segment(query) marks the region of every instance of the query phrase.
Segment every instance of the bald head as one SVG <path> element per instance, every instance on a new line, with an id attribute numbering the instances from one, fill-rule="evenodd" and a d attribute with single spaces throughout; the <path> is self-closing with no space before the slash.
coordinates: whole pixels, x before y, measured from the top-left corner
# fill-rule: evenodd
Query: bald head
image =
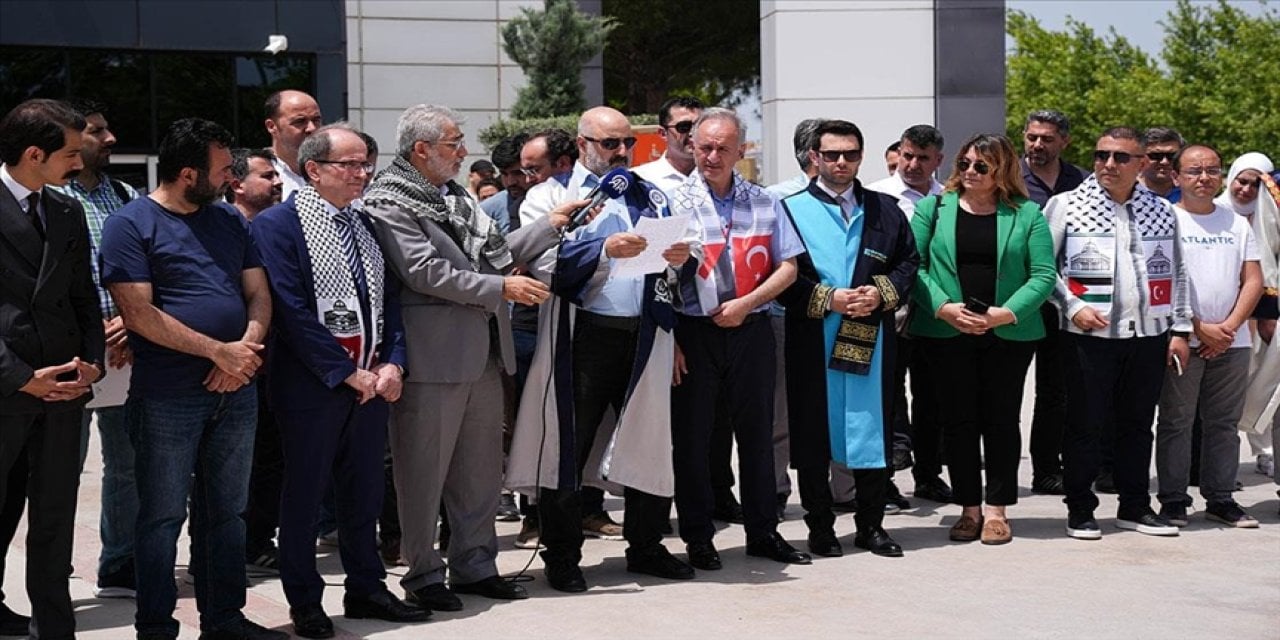
<path id="1" fill-rule="evenodd" d="M 635 143 L 630 123 L 625 115 L 611 107 L 601 106 L 590 109 L 583 113 L 579 120 L 577 141 L 580 163 L 595 175 L 602 175 L 614 168 L 630 166 L 631 150 Z"/>
<path id="2" fill-rule="evenodd" d="M 265 104 L 266 118 L 265 126 L 272 139 L 272 150 L 296 172 L 300 171 L 296 160 L 299 147 L 304 139 L 322 125 L 322 116 L 316 100 L 307 93 L 293 90 L 284 90 L 270 95 Z"/>

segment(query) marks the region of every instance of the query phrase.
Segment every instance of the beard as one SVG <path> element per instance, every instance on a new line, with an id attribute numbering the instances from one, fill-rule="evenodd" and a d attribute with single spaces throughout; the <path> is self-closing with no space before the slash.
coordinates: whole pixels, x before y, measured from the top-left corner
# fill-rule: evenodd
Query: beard
<path id="1" fill-rule="evenodd" d="M 193 205 L 202 206 L 211 204 L 221 197 L 222 197 L 224 189 L 222 186 L 215 187 L 209 179 L 208 173 L 203 171 L 198 173 L 197 184 L 185 188 L 183 195 L 184 199 Z"/>

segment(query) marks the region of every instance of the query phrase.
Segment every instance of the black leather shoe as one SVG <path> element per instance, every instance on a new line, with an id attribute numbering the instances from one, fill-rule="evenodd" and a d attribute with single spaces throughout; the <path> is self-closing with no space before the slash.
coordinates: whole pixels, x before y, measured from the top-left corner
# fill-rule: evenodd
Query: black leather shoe
<path id="1" fill-rule="evenodd" d="M 747 555 L 751 556 L 768 558 L 782 563 L 797 564 L 810 564 L 812 560 L 808 554 L 798 551 L 788 543 L 778 534 L 775 532 L 760 539 L 748 543 L 746 549 Z"/>
<path id="2" fill-rule="evenodd" d="M 734 524 L 745 524 L 745 516 L 741 505 L 731 492 L 727 492 L 723 494 L 716 496 L 712 513 L 712 519 Z"/>
<path id="3" fill-rule="evenodd" d="M 843 549 L 836 536 L 833 531 L 823 531 L 819 532 L 811 532 L 808 537 L 808 548 L 811 553 L 818 556 L 827 557 L 841 557 L 843 554 Z"/>
<path id="4" fill-rule="evenodd" d="M 416 590 L 408 591 L 406 595 L 406 601 L 428 610 L 449 612 L 462 610 L 463 605 L 460 599 L 442 583 L 434 583 Z"/>
<path id="5" fill-rule="evenodd" d="M 544 574 L 549 584 L 552 588 L 562 592 L 571 593 L 585 592 L 588 588 L 586 581 L 580 568 L 576 562 L 556 561 L 546 563 L 544 558 Z"/>
<path id="6" fill-rule="evenodd" d="M 914 497 L 925 499 L 944 504 L 949 504 L 955 501 L 951 488 L 943 481 L 939 478 L 935 477 L 917 483 L 913 492 Z"/>
<path id="7" fill-rule="evenodd" d="M 326 614 L 319 603 L 290 608 L 289 615 L 294 627 L 295 635 L 305 638 L 332 638 L 336 634 L 331 620 Z"/>
<path id="8" fill-rule="evenodd" d="M 24 637 L 28 636 L 31 618 L 17 613 L 8 608 L 6 604 L 0 601 L 0 636 L 20 636 Z"/>
<path id="9" fill-rule="evenodd" d="M 1048 474 L 1034 477 L 1031 486 L 1032 493 L 1047 495 L 1065 495 L 1065 491 L 1062 474 Z"/>
<path id="10" fill-rule="evenodd" d="M 887 557 L 903 557 L 902 547 L 892 539 L 883 528 L 877 527 L 867 532 L 858 532 L 855 537 L 854 543 L 856 547 L 870 551 L 876 555 Z"/>
<path id="11" fill-rule="evenodd" d="M 499 600 L 519 600 L 528 598 L 528 594 L 524 588 L 512 582 L 503 579 L 497 576 L 492 576 L 473 583 L 451 583 L 450 588 L 457 593 L 479 595 L 487 598 Z"/>
<path id="12" fill-rule="evenodd" d="M 266 628 L 247 619 L 242 618 L 214 630 L 202 632 L 199 636 L 199 640 L 288 640 L 289 634 L 284 632 Z"/>
<path id="13" fill-rule="evenodd" d="M 695 575 L 693 567 L 675 557 L 662 544 L 643 550 L 631 548 L 626 549 L 627 572 L 646 574 L 665 579 L 680 580 L 692 579 Z"/>
<path id="14" fill-rule="evenodd" d="M 704 570 L 718 570 L 722 568 L 722 563 L 719 555 L 711 541 L 686 544 L 686 550 L 690 565 L 697 569 Z"/>
<path id="15" fill-rule="evenodd" d="M 348 594 L 343 597 L 344 617 L 352 619 L 377 619 L 393 622 L 407 623 L 412 622 L 424 622 L 429 620 L 431 615 L 429 610 L 406 604 L 389 591 L 385 590 L 366 596 L 355 596 Z"/>

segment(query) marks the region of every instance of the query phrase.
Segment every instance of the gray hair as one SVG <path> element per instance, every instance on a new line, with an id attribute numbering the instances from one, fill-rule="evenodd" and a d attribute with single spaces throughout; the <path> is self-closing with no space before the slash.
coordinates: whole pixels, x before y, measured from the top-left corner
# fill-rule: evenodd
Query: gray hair
<path id="1" fill-rule="evenodd" d="M 1068 118 L 1062 113 L 1056 110 L 1046 109 L 1032 111 L 1027 117 L 1024 128 L 1034 122 L 1046 123 L 1054 126 L 1059 135 L 1066 136 L 1070 135 L 1070 124 Z"/>
<path id="2" fill-rule="evenodd" d="M 793 146 L 795 158 L 803 171 L 807 171 L 811 163 L 808 152 L 812 145 L 816 129 L 826 120 L 821 118 L 804 119 L 796 125 L 793 135 Z"/>
<path id="3" fill-rule="evenodd" d="M 417 141 L 438 142 L 443 135 L 445 127 L 450 123 L 461 126 L 466 120 L 452 109 L 444 106 L 428 104 L 420 104 L 407 108 L 399 118 L 397 124 L 397 154 L 404 159 L 409 158 Z"/>
<path id="4" fill-rule="evenodd" d="M 741 120 L 735 111 L 720 107 L 710 107 L 702 111 L 702 112 L 695 122 L 689 136 L 694 137 L 704 123 L 714 120 L 733 122 L 738 131 L 738 143 L 745 143 L 747 133 L 746 126 Z"/>
<path id="5" fill-rule="evenodd" d="M 362 133 L 344 121 L 338 121 L 323 126 L 317 129 L 303 141 L 299 147 L 297 158 L 298 168 L 310 184 L 310 178 L 305 169 L 307 162 L 327 160 L 332 148 L 331 133 L 336 130 L 348 131 L 358 136 Z"/>

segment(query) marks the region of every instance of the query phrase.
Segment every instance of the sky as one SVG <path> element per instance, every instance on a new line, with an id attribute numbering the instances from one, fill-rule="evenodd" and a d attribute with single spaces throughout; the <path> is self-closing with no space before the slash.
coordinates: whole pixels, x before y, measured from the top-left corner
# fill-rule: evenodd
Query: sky
<path id="1" fill-rule="evenodd" d="M 1118 33 L 1153 57 L 1158 57 L 1163 47 L 1164 30 L 1160 23 L 1177 4 L 1172 0 L 1078 0 L 1070 1 L 1048 0 L 1006 0 L 1006 9 L 1022 11 L 1036 18 L 1047 29 L 1057 31 L 1065 29 L 1067 16 L 1090 25 L 1100 35 L 1105 35 L 1113 25 Z M 1233 0 L 1228 3 L 1248 13 L 1261 15 L 1267 8 L 1256 0 Z M 1192 5 L 1216 5 L 1217 1 L 1193 0 Z M 1270 7 L 1280 9 L 1280 3 L 1272 2 Z"/>

